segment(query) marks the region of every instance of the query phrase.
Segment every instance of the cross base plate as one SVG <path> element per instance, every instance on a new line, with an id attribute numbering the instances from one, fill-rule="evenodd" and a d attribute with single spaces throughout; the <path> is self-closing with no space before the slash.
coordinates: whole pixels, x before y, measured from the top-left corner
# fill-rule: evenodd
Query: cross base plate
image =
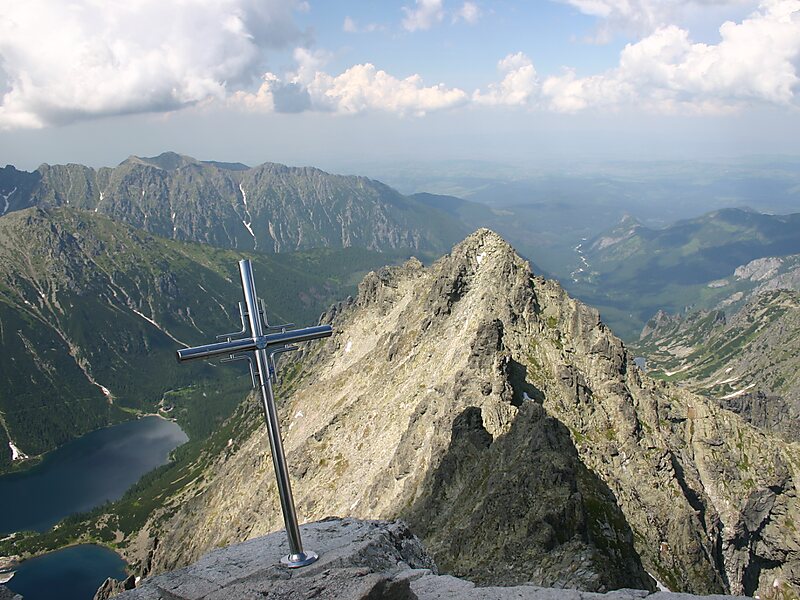
<path id="1" fill-rule="evenodd" d="M 315 562 L 319 557 L 314 551 L 307 551 L 297 554 L 293 554 L 287 555 L 281 558 L 281 563 L 285 566 L 291 568 L 297 568 L 309 565 Z"/>

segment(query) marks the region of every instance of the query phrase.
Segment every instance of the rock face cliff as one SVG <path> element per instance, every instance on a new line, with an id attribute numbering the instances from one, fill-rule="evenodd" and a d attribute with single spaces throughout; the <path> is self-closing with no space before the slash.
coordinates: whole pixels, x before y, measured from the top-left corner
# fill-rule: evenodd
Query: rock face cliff
<path id="1" fill-rule="evenodd" d="M 481 229 L 428 269 L 415 261 L 369 274 L 361 284 L 357 298 L 331 309 L 324 317 L 336 330 L 330 340 L 309 346 L 286 370 L 287 380 L 281 391 L 285 442 L 300 519 L 311 520 L 333 514 L 370 518 L 404 517 L 418 531 L 442 570 L 485 584 L 525 582 L 593 590 L 653 586 L 646 569 L 673 591 L 749 593 L 800 584 L 796 451 L 697 395 L 644 377 L 594 310 L 570 298 L 557 283 L 536 276 L 500 237 Z M 217 463 L 156 514 L 129 553 L 145 572 L 157 572 L 190 563 L 208 550 L 283 527 L 263 427 L 232 441 Z"/>

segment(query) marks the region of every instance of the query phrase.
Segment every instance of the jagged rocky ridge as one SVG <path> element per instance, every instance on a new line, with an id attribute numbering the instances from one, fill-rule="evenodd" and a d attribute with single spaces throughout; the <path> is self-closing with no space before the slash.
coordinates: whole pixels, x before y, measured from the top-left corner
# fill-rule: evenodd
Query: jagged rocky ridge
<path id="1" fill-rule="evenodd" d="M 442 570 L 485 583 L 526 581 L 595 590 L 652 585 L 639 564 L 674 591 L 753 593 L 777 586 L 798 587 L 797 451 L 696 394 L 644 376 L 633 364 L 622 343 L 601 322 L 596 311 L 568 297 L 559 284 L 536 276 L 503 240 L 489 230 L 479 230 L 428 269 L 416 261 L 370 274 L 361 284 L 357 298 L 332 309 L 326 317 L 337 331 L 332 339 L 305 349 L 282 392 L 285 441 L 300 515 L 307 521 L 333 514 L 370 518 L 405 517 L 420 534 Z M 233 441 L 202 478 L 165 504 L 127 552 L 143 573 L 154 573 L 189 563 L 209 549 L 282 528 L 263 429 Z"/>
<path id="2" fill-rule="evenodd" d="M 360 247 L 376 250 L 407 248 L 438 255 L 467 233 L 459 223 L 444 212 L 401 194 L 381 183 L 364 177 L 332 175 L 315 168 L 295 168 L 269 162 L 252 169 L 244 165 L 202 161 L 168 152 L 153 158 L 131 157 L 116 167 L 95 169 L 77 164 L 40 166 L 34 173 L 19 171 L 10 166 L 0 170 L 0 215 L 31 206 L 67 206 L 100 213 L 162 237 L 202 242 L 217 246 L 265 252 L 281 252 L 320 247 Z"/>
<path id="3" fill-rule="evenodd" d="M 647 360 L 647 369 L 656 375 L 669 378 L 716 401 L 723 407 L 738 413 L 754 425 L 796 441 L 798 437 L 797 423 L 800 418 L 800 357 L 797 350 L 800 345 L 800 292 L 772 287 L 771 278 L 761 292 L 751 294 L 745 305 L 728 315 L 724 310 L 698 311 L 683 315 L 657 314 L 647 325 L 636 348 Z"/>

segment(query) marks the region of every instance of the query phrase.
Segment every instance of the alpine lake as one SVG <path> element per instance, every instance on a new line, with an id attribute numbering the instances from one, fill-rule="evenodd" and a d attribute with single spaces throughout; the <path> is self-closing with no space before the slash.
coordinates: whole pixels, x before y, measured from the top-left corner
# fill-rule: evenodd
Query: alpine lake
<path id="1" fill-rule="evenodd" d="M 170 454 L 175 448 L 187 441 L 188 437 L 176 423 L 154 416 L 148 416 L 91 432 L 47 454 L 40 463 L 28 470 L 0 477 L 0 532 L 6 533 L 27 530 L 46 531 L 66 516 L 86 511 L 119 498 L 146 473 L 168 462 Z M 125 563 L 117 554 L 101 546 L 85 544 L 69 547 L 22 562 L 6 586 L 29 600 L 42 600 L 57 597 L 63 600 L 91 600 L 96 590 L 108 576 L 122 580 L 125 576 Z"/>

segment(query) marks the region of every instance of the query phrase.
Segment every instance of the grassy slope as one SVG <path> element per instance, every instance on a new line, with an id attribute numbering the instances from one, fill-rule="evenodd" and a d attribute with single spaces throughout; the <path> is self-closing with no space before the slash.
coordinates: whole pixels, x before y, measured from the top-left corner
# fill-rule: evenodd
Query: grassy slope
<path id="1" fill-rule="evenodd" d="M 241 296 L 236 263 L 243 258 L 252 258 L 258 289 L 267 304 L 271 321 L 312 324 L 331 302 L 355 290 L 355 285 L 365 271 L 402 258 L 404 253 L 383 254 L 357 249 L 311 251 L 281 255 L 245 253 L 159 238 L 87 212 L 62 209 L 46 211 L 31 209 L 4 216 L 0 221 L 0 411 L 9 438 L 28 455 L 35 456 L 89 430 L 130 417 L 130 412 L 153 411 L 167 391 L 181 388 L 184 405 L 194 402 L 190 385 L 218 379 L 218 370 L 203 364 L 179 366 L 173 358 L 179 341 L 191 344 L 212 341 L 215 334 L 238 329 L 238 315 L 234 316 L 235 305 Z M 231 413 L 232 405 L 223 409 L 208 409 L 216 422 Z M 90 378 L 109 389 L 115 398 L 112 404 Z M 0 455 L 0 469 L 10 469 L 10 452 Z M 241 392 L 246 389 L 247 377 L 239 377 Z M 184 424 L 190 418 L 175 412 Z"/>

